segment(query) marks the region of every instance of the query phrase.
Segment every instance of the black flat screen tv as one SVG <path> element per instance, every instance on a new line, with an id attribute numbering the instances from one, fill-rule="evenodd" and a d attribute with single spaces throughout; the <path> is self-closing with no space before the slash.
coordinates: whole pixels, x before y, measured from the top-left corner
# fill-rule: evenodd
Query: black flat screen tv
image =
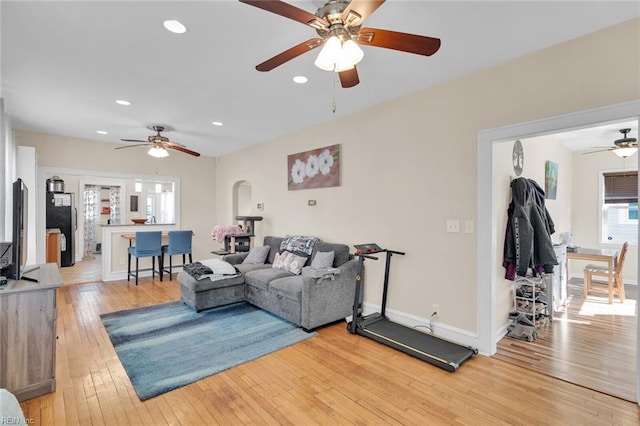
<path id="1" fill-rule="evenodd" d="M 21 279 L 21 273 L 24 269 L 27 258 L 27 242 L 28 220 L 28 190 L 22 179 L 17 179 L 13 184 L 13 202 L 12 217 L 13 221 L 12 228 L 12 263 L 9 269 L 9 278 L 17 280 Z"/>

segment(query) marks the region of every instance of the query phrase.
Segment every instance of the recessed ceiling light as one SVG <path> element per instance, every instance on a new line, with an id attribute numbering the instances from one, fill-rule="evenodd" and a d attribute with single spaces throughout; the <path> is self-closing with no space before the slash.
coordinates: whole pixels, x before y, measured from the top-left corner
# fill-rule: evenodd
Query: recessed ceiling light
<path id="1" fill-rule="evenodd" d="M 218 121 L 214 121 L 213 120 L 212 125 L 217 126 L 222 126 L 223 124 L 223 123 Z"/>
<path id="2" fill-rule="evenodd" d="M 296 76 L 292 78 L 295 83 L 302 84 L 306 83 L 308 80 L 308 78 L 304 76 Z"/>
<path id="3" fill-rule="evenodd" d="M 108 133 L 107 131 L 101 130 L 97 130 L 96 133 L 103 135 L 107 135 Z"/>
<path id="4" fill-rule="evenodd" d="M 180 22 L 176 20 L 166 20 L 163 24 L 166 29 L 172 33 L 181 34 L 186 32 L 186 27 Z"/>
<path id="5" fill-rule="evenodd" d="M 116 100 L 116 103 L 120 105 L 127 106 L 131 105 L 132 104 L 128 101 L 124 100 Z"/>

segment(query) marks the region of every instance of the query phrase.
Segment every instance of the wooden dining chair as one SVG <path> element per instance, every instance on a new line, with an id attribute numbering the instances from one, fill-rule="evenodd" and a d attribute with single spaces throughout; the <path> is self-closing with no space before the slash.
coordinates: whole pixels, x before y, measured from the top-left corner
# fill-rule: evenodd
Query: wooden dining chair
<path id="1" fill-rule="evenodd" d="M 609 305 L 613 303 L 614 292 L 616 292 L 621 302 L 624 302 L 625 296 L 624 286 L 622 272 L 628 247 L 628 242 L 625 242 L 622 247 L 614 266 L 613 277 L 614 275 L 613 283 L 608 282 L 604 283 L 597 281 L 595 282 L 591 279 L 595 276 L 609 278 L 609 272 L 608 268 L 603 266 L 590 264 L 585 267 L 584 272 L 584 288 L 585 298 L 592 289 L 593 291 L 593 284 L 601 285 L 602 284 L 606 284 L 609 301 Z"/>

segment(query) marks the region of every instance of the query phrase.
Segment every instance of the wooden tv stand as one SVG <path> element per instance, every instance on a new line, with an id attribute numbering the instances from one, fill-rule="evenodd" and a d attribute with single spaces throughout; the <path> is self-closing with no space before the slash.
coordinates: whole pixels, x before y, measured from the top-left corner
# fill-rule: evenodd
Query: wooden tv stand
<path id="1" fill-rule="evenodd" d="M 37 396 L 55 391 L 56 327 L 57 312 L 56 303 L 56 291 L 63 283 L 56 263 L 36 265 L 40 268 L 24 274 L 40 282 L 21 280 L 8 280 L 7 284 L 0 287 L 0 388 L 5 388 L 14 394 L 20 402 Z M 34 266 L 27 266 L 24 270 L 29 271 Z"/>

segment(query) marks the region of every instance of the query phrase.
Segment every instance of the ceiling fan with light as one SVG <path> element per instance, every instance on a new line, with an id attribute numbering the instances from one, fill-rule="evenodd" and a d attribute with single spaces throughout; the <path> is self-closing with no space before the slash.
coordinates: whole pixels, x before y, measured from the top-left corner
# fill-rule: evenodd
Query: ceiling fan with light
<path id="1" fill-rule="evenodd" d="M 148 151 L 148 155 L 158 158 L 166 157 L 170 155 L 167 149 L 171 149 L 195 156 L 200 156 L 200 153 L 187 149 L 184 145 L 170 141 L 167 137 L 161 135 L 161 132 L 165 131 L 165 126 L 154 125 L 149 127 L 150 130 L 156 131 L 156 135 L 149 136 L 147 141 L 131 139 L 120 139 L 125 142 L 135 142 L 135 144 L 118 147 L 114 149 L 121 149 L 141 146 L 152 145 Z"/>
<path id="2" fill-rule="evenodd" d="M 631 128 L 625 128 L 618 131 L 623 134 L 623 137 L 614 141 L 614 146 L 604 149 L 600 149 L 592 151 L 585 152 L 582 154 L 589 154 L 593 153 L 606 151 L 610 151 L 622 158 L 626 158 L 632 155 L 637 152 L 638 146 L 637 139 L 632 137 L 628 137 L 628 133 L 631 132 Z"/>
<path id="3" fill-rule="evenodd" d="M 296 21 L 315 29 L 319 37 L 309 39 L 275 56 L 256 66 L 257 71 L 269 71 L 302 54 L 321 46 L 323 47 L 314 63 L 320 69 L 338 72 L 342 87 L 347 88 L 357 85 L 359 81 L 356 65 L 362 60 L 364 53 L 358 45 L 381 47 L 421 55 L 430 56 L 439 50 L 441 39 L 418 35 L 373 28 L 362 28 L 363 21 L 383 4 L 386 0 L 330 0 L 313 14 L 284 2 L 276 0 L 239 0 L 241 2 Z"/>

